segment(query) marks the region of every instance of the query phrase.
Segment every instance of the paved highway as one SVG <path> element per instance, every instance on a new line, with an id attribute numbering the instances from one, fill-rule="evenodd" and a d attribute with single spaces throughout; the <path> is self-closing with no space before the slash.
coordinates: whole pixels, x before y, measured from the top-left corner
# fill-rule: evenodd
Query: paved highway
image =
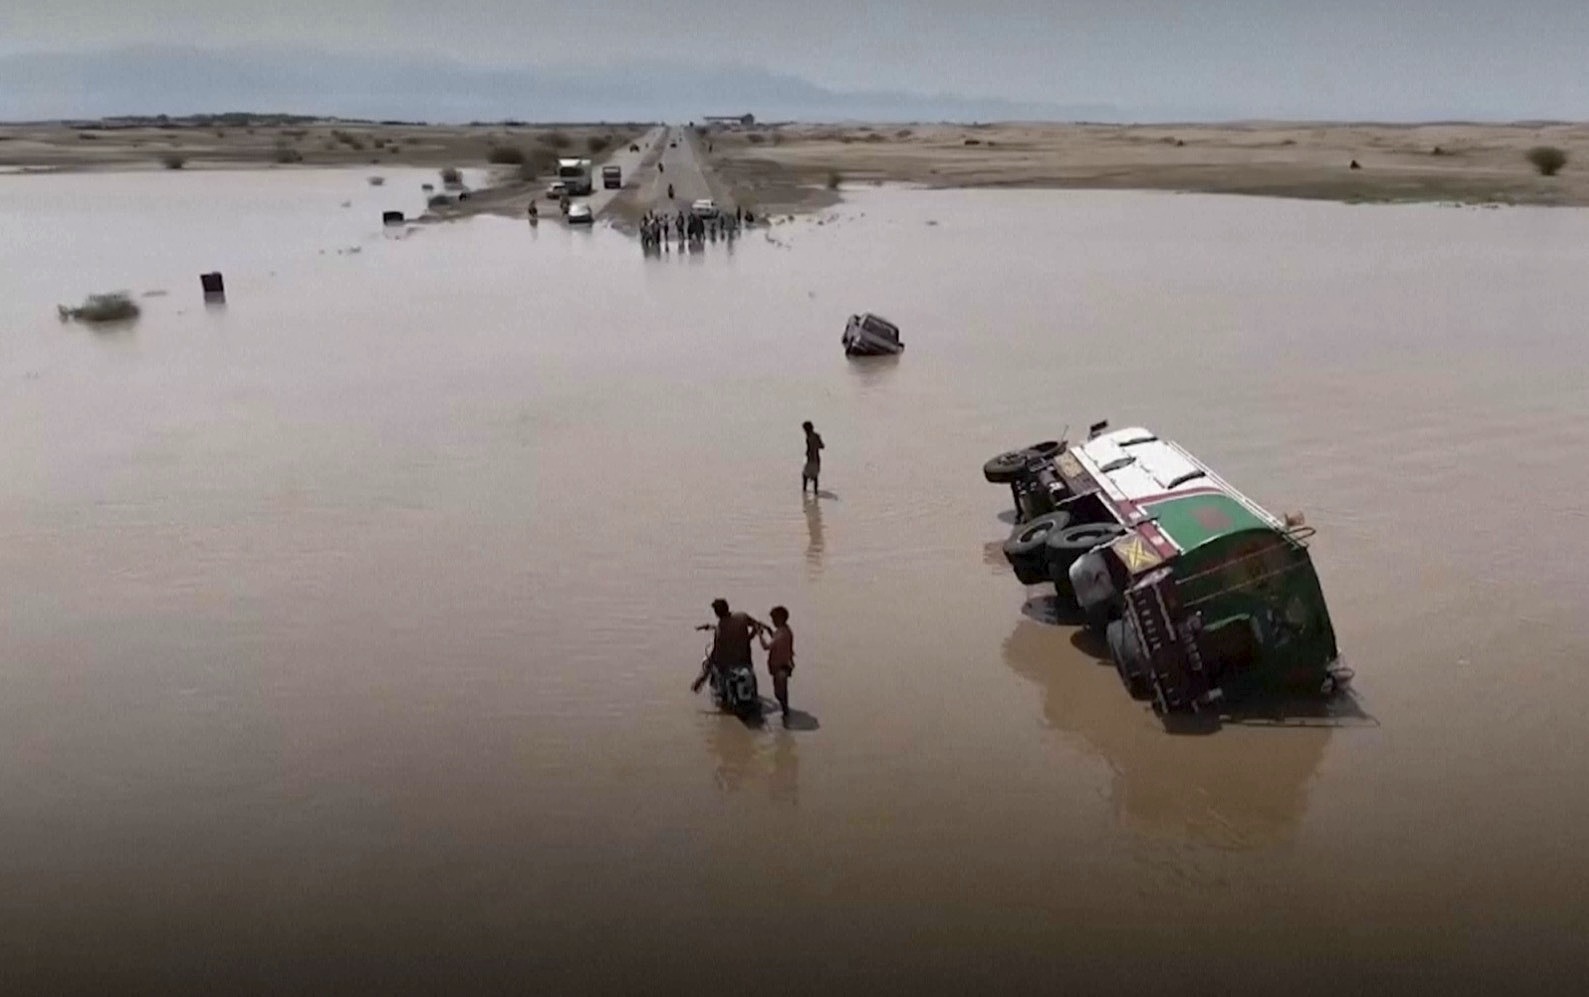
<path id="1" fill-rule="evenodd" d="M 703 198 L 714 198 L 721 208 L 732 211 L 734 207 L 726 188 L 705 165 L 696 139 L 684 128 L 670 127 L 665 129 L 661 149 L 661 155 L 656 164 L 644 168 L 645 176 L 639 178 L 639 211 L 658 211 L 670 213 L 687 209 L 693 201 Z M 669 183 L 675 188 L 672 200 L 666 196 Z"/>

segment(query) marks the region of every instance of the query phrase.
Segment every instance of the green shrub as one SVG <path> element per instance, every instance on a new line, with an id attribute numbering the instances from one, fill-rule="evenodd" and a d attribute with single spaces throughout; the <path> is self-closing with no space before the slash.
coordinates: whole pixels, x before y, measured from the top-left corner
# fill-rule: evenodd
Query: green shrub
<path id="1" fill-rule="evenodd" d="M 538 148 L 527 154 L 524 162 L 520 164 L 519 175 L 522 180 L 531 181 L 542 175 L 551 173 L 555 171 L 559 157 L 555 151 L 544 148 Z"/>
<path id="2" fill-rule="evenodd" d="M 140 316 L 140 308 L 127 292 L 90 294 L 80 306 L 58 306 L 58 312 L 62 321 L 73 320 L 92 324 L 130 321 Z"/>
<path id="3" fill-rule="evenodd" d="M 554 130 L 545 134 L 541 138 L 541 143 L 549 148 L 559 150 L 568 148 L 572 144 L 572 140 L 566 133 Z"/>
<path id="4" fill-rule="evenodd" d="M 280 164 L 291 164 L 303 162 L 303 156 L 297 149 L 283 145 L 277 145 L 273 151 L 273 162 Z"/>
<path id="5" fill-rule="evenodd" d="M 836 169 L 829 172 L 827 179 L 827 188 L 831 190 L 838 190 L 844 180 L 842 176 Z"/>
<path id="6" fill-rule="evenodd" d="M 1539 174 L 1547 177 L 1556 175 L 1565 165 L 1567 161 L 1567 154 L 1561 149 L 1551 146 L 1537 146 L 1528 150 L 1525 157 L 1535 167 Z"/>
<path id="7" fill-rule="evenodd" d="M 488 150 L 487 159 L 491 164 L 506 165 L 522 165 L 528 160 L 524 150 L 516 146 L 508 145 L 493 145 Z"/>

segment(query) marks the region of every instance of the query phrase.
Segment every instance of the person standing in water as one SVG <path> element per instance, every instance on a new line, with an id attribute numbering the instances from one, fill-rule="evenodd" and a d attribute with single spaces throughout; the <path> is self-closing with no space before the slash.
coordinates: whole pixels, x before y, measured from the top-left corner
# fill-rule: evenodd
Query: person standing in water
<path id="1" fill-rule="evenodd" d="M 802 472 L 802 493 L 803 495 L 808 481 L 813 495 L 817 495 L 821 461 L 821 452 L 825 445 L 820 435 L 815 432 L 812 422 L 806 421 L 802 425 L 805 436 L 805 462 Z"/>
<path id="2" fill-rule="evenodd" d="M 717 622 L 696 629 L 711 629 L 714 633 L 712 646 L 700 674 L 691 684 L 691 692 L 697 692 L 715 669 L 721 676 L 738 667 L 752 668 L 752 638 L 767 629 L 765 625 L 744 613 L 731 611 L 727 599 L 717 598 L 710 604 Z"/>
<path id="3" fill-rule="evenodd" d="M 789 613 L 784 606 L 774 606 L 769 614 L 772 625 L 770 633 L 764 629 L 760 634 L 760 643 L 767 652 L 767 667 L 773 681 L 774 691 L 784 719 L 787 723 L 790 712 L 788 693 L 788 682 L 794 668 L 793 635 L 788 625 Z"/>

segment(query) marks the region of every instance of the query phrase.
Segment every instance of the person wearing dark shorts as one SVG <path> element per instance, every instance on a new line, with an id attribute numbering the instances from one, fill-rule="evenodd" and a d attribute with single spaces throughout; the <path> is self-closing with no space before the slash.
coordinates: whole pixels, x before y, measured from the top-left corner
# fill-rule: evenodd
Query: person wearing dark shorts
<path id="1" fill-rule="evenodd" d="M 808 481 L 813 494 L 817 494 L 821 462 L 820 454 L 825 445 L 820 435 L 815 432 L 812 422 L 806 421 L 802 425 L 805 435 L 805 462 L 802 472 L 802 493 L 803 495 Z"/>
<path id="2" fill-rule="evenodd" d="M 772 627 L 770 635 L 764 629 L 760 634 L 761 645 L 768 652 L 767 666 L 772 678 L 775 695 L 786 721 L 790 712 L 788 690 L 788 682 L 794 668 L 793 635 L 788 625 L 789 613 L 784 606 L 776 606 L 769 611 Z"/>

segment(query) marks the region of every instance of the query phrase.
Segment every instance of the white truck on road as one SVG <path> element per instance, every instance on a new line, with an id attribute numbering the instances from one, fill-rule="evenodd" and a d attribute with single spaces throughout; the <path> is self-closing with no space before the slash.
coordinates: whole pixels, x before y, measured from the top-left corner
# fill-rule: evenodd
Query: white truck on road
<path id="1" fill-rule="evenodd" d="M 557 176 L 566 186 L 570 195 L 585 196 L 593 193 L 592 166 L 590 159 L 566 158 L 559 160 Z"/>

